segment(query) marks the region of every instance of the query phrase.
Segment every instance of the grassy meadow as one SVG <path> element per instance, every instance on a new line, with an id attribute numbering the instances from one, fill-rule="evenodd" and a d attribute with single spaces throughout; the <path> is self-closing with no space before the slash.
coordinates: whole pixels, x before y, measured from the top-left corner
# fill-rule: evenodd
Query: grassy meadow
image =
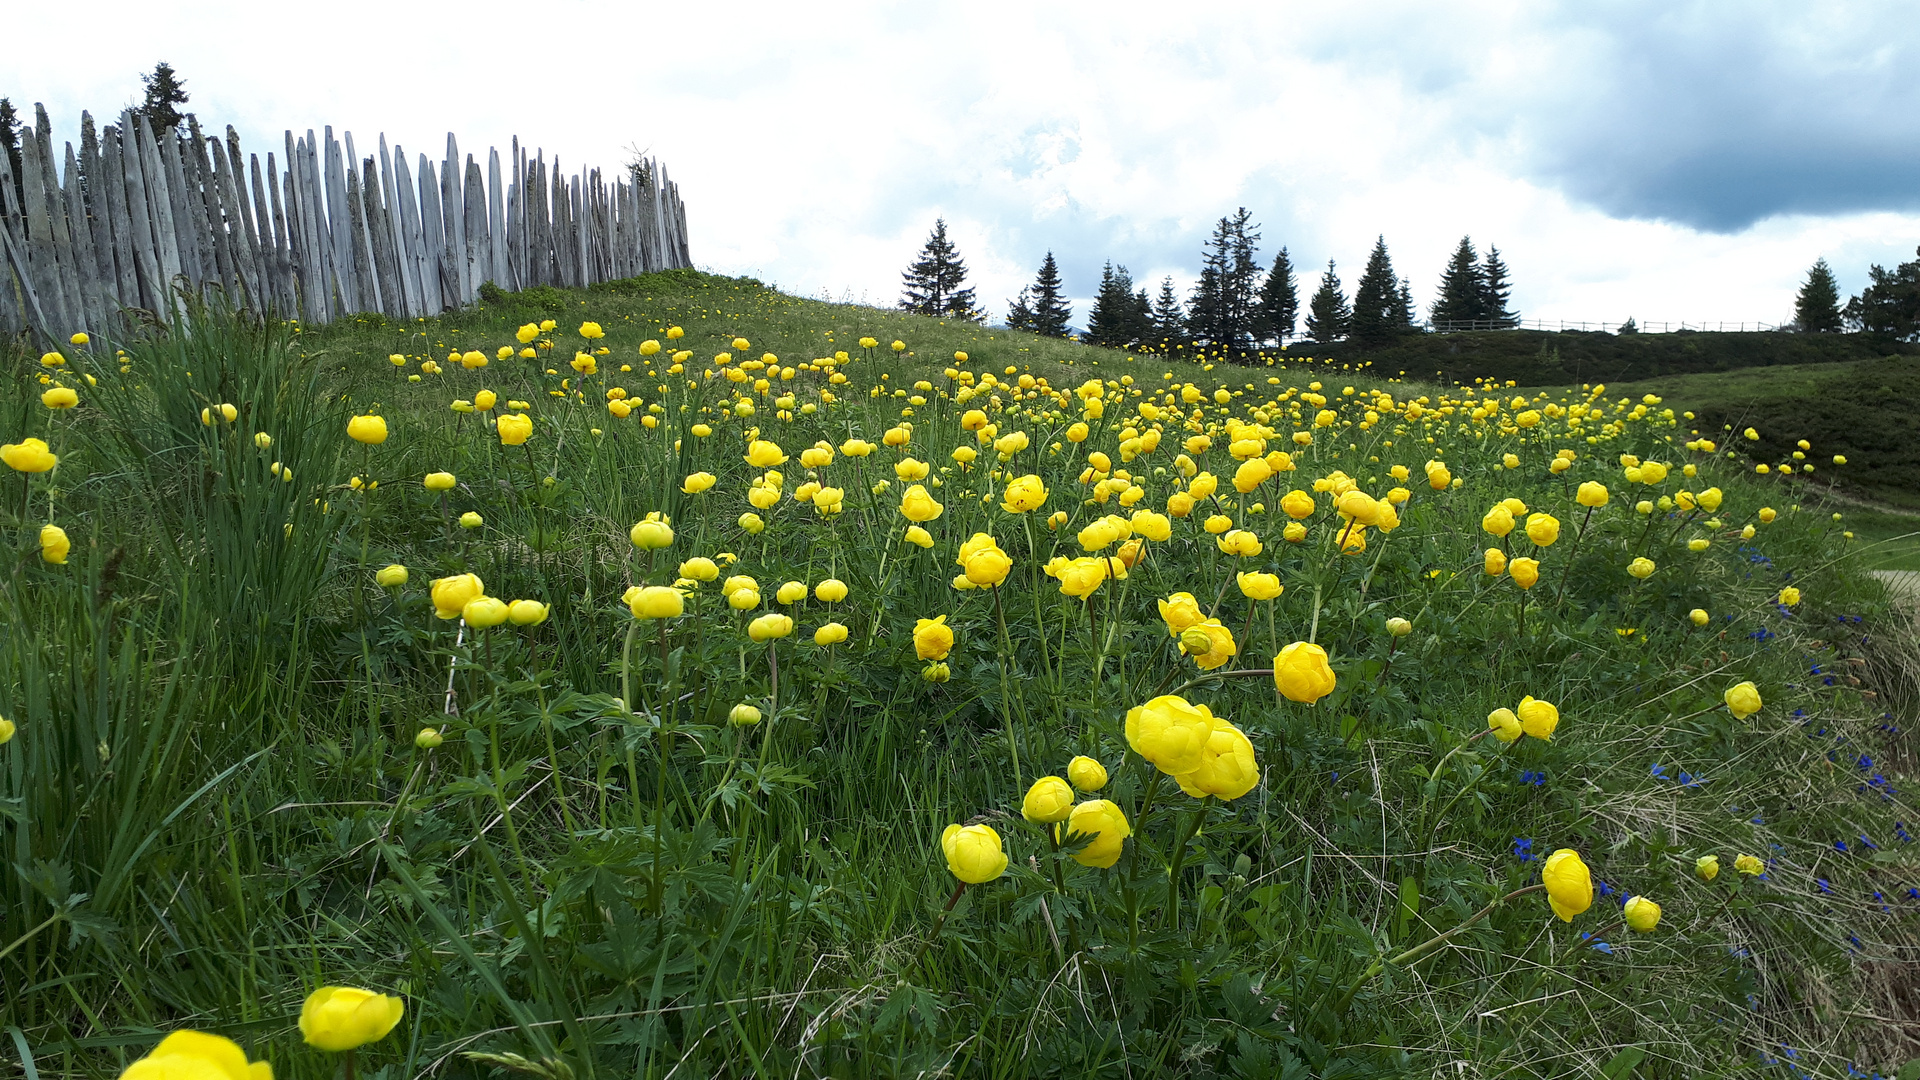
<path id="1" fill-rule="evenodd" d="M 1857 517 L 1837 523 L 1804 472 L 1758 474 L 1728 434 L 1645 390 L 1435 388 L 1309 364 L 1179 362 L 781 294 L 755 282 L 676 272 L 575 292 L 534 288 L 434 320 L 305 329 L 193 306 L 158 334 L 9 356 L 0 503 L 17 555 L 0 597 L 0 852 L 0 1056 L 24 1076 L 213 1075 L 197 1042 L 134 1066 L 171 1031 L 216 1033 L 288 1077 L 1215 1077 L 1892 1075 L 1919 1053 L 1920 865 L 1910 841 L 1920 678 L 1914 623 L 1866 572 Z M 388 994 L 369 1015 L 299 1024 L 305 1000 L 327 985 Z M 1771 413 L 1761 434 L 1836 473 L 1827 444 Z"/>

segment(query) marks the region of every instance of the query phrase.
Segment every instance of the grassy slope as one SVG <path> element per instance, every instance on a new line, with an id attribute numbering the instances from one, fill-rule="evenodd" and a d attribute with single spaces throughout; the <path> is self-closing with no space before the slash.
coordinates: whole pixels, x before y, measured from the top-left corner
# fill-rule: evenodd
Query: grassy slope
<path id="1" fill-rule="evenodd" d="M 1067 995 L 1032 907 L 1009 904 L 1012 887 L 968 897 L 909 989 L 898 975 L 949 885 L 928 840 L 942 822 L 1013 804 L 992 698 L 991 617 L 945 586 L 951 553 L 888 596 L 869 548 L 814 530 L 773 546 L 686 530 L 684 555 L 729 542 L 765 581 L 838 572 L 892 620 L 951 609 L 965 625 L 953 683 L 935 693 L 895 659 L 871 655 L 855 665 L 832 713 L 796 723 L 780 753 L 811 772 L 808 788 L 773 792 L 780 818 L 731 858 L 761 891 L 750 905 L 727 880 L 701 879 L 744 923 L 684 926 L 719 985 L 668 972 L 675 1032 L 634 1019 L 593 1029 L 611 1055 L 655 1039 L 714 1036 L 691 1068 L 716 1075 L 752 1051 L 790 1075 L 814 1069 L 873 1075 L 951 1068 L 1015 1075 L 1046 1065 L 1069 1075 L 1142 1075 L 1171 1052 L 1191 1074 L 1274 1075 L 1276 1050 L 1308 1056 L 1320 986 L 1345 985 L 1372 954 L 1478 907 L 1487 879 L 1532 880 L 1510 851 L 1517 834 L 1581 844 L 1614 882 L 1660 894 L 1672 931 L 1584 963 L 1577 998 L 1555 997 L 1570 938 L 1536 911 L 1501 912 L 1462 950 L 1377 985 L 1334 1033 L 1370 1074 L 1497 1057 L 1520 1074 L 1587 1074 L 1632 1043 L 1651 1047 L 1647 1076 L 1739 1068 L 1777 1038 L 1836 1074 L 1849 1059 L 1888 1066 L 1894 1040 L 1864 1031 L 1848 1008 L 1894 1008 L 1869 990 L 1912 942 L 1905 916 L 1882 917 L 1864 891 L 1911 877 L 1909 862 L 1831 859 L 1830 840 L 1858 827 L 1887 841 L 1886 809 L 1854 798 L 1842 753 L 1898 747 L 1847 689 L 1806 688 L 1803 652 L 1825 659 L 1855 646 L 1826 616 L 1872 611 L 1872 592 L 1844 573 L 1808 572 L 1810 619 L 1782 620 L 1762 600 L 1778 583 L 1776 567 L 1726 558 L 1669 594 L 1631 593 L 1590 564 L 1572 578 L 1585 622 L 1530 613 L 1532 635 L 1518 640 L 1511 599 L 1462 612 L 1426 567 L 1459 564 L 1484 498 L 1516 489 L 1535 502 L 1566 498 L 1557 486 L 1490 469 L 1473 473 L 1465 518 L 1423 501 L 1369 600 L 1337 587 L 1322 632 L 1348 673 L 1340 710 L 1273 709 L 1271 685 L 1207 692 L 1260 738 L 1273 790 L 1208 824 L 1206 865 L 1188 867 L 1221 891 L 1204 941 L 1157 935 L 1128 959 L 1112 944 Z M 367 686 L 337 577 L 290 640 L 272 623 L 270 641 L 310 649 L 311 679 L 229 703 L 227 681 L 211 679 L 191 737 L 208 766 L 166 785 L 162 813 L 230 761 L 253 761 L 231 803 L 187 814 L 137 900 L 116 910 L 135 960 L 106 988 L 97 950 L 71 972 L 53 952 L 21 1017 L 36 1045 L 142 1046 L 150 1029 L 191 1017 L 273 1047 L 281 1076 L 319 1078 L 333 1063 L 295 1050 L 285 1023 L 303 982 L 351 974 L 407 989 L 429 1053 L 491 1026 L 480 1048 L 531 1050 L 451 943 L 469 939 L 544 1020 L 558 1000 L 511 942 L 500 898 L 519 891 L 482 873 L 465 842 L 471 792 L 435 791 L 403 836 L 424 890 L 402 890 L 369 851 L 408 772 L 407 732 L 439 712 L 446 660 L 409 627 L 437 626 L 416 606 L 387 613 Z M 509 498 L 478 492 L 495 456 L 451 436 L 445 400 L 489 383 L 505 394 L 538 392 L 519 361 L 409 387 L 382 358 L 493 348 L 527 318 L 602 321 L 617 358 L 675 324 L 702 360 L 738 334 L 790 361 L 848 348 L 863 334 L 912 342 L 912 355 L 874 361 L 895 386 L 938 375 L 958 348 L 979 368 L 1029 365 L 1064 386 L 1088 375 L 1242 383 L 1267 374 L 1149 360 L 975 327 L 788 298 L 745 283 L 660 279 L 583 295 L 546 292 L 411 326 L 351 325 L 315 330 L 305 341 L 362 406 L 379 401 L 396 426 L 377 468 L 403 478 L 450 466 L 473 486 L 499 544 L 446 543 L 425 503 L 374 533 L 372 560 L 401 559 L 421 577 L 474 563 L 509 594 L 573 598 L 607 578 L 580 550 L 541 565 L 514 538 L 530 526 Z M 1429 863 L 1418 912 L 1396 912 L 1396 884 L 1376 868 L 1404 859 L 1403 820 L 1422 797 L 1417 771 L 1511 692 L 1547 687 L 1568 715 L 1553 743 L 1522 742 L 1510 762 L 1468 753 L 1456 767 L 1488 770 Z M 570 952 L 575 992 L 627 1017 L 657 1003 L 662 969 L 620 906 L 570 909 L 552 948 Z M 631 834 L 562 831 L 538 770 L 528 775 L 525 834 L 542 886 L 597 865 L 632 871 Z M 610 530 L 624 569 L 626 523 L 652 500 L 658 463 L 633 455 L 602 480 L 576 452 L 563 467 L 571 525 Z M 1686 873 L 1700 847 L 1761 850 L 1780 862 L 1764 904 L 1737 904 L 1725 925 L 1742 951 L 1695 931 L 1717 901 Z M 1817 741 L 1771 713 L 1773 726 L 1653 722 L 1713 702 L 1715 684 L 1734 669 L 1760 679 L 1777 713 L 1802 700 L 1828 723 Z M 551 625 L 564 681 L 605 693 L 621 620 L 560 609 Z M 484 773 L 490 736 L 511 762 L 544 758 L 538 715 L 520 711 L 491 736 L 477 724 L 448 737 L 438 768 Z M 1063 690 L 1066 730 L 1119 760 L 1109 728 L 1135 688 L 1109 681 Z M 632 766 L 603 749 L 606 733 L 568 716 L 560 753 L 576 794 Z M 1204 539 L 1137 573 L 1135 600 L 1183 587 L 1215 561 Z M 1783 566 L 1810 566 L 1823 530 L 1789 514 L 1765 540 Z M 1276 545 L 1271 564 L 1291 581 L 1281 627 L 1304 622 L 1312 562 Z M 123 587 L 147 607 L 184 593 L 135 551 Z M 1404 609 L 1421 629 L 1376 677 L 1382 617 Z M 120 529 L 133 545 L 144 518 L 104 501 L 76 535 Z M 1123 922 L 1084 870 L 1070 882 L 1108 935 Z M 1697 601 L 1740 620 L 1713 638 L 1687 629 L 1680 614 Z M 732 519 L 745 471 L 732 448 L 713 461 Z M 869 437 L 895 417 L 892 404 L 856 404 L 851 419 Z M 1135 638 L 1141 669 L 1166 642 L 1148 610 Z M 1648 777 L 1649 761 L 1712 776 L 1700 789 Z M 1774 490 L 1735 476 L 1725 484 L 1743 514 Z M 352 447 L 312 468 L 335 484 L 364 459 Z M 461 924 L 452 940 L 421 917 L 427 894 Z M 1631 541 L 1638 524 L 1616 503 L 1606 542 Z M 1391 483 L 1362 452 L 1350 465 L 1372 489 Z M 352 574 L 358 546 L 345 534 L 334 553 L 336 573 Z M 209 640 L 185 635 L 161 655 L 209 655 Z M 72 1008 L 62 976 L 104 1017 L 98 1025 Z M 396 1070 L 408 1048 L 389 1043 L 366 1061 Z M 708 647 L 699 662 L 730 670 L 733 649 Z M 1114 797 L 1138 806 L 1138 784 L 1117 775 Z M 1871 955 L 1857 962 L 1842 937 L 1857 930 Z M 791 1053 L 802 1027 L 818 1035 L 810 1056 Z M 808 693 L 808 665 L 783 673 Z M 97 549 L 72 572 L 100 574 Z M 965 528 L 956 502 L 942 534 Z M 1363 380 L 1327 372 L 1329 390 Z M 947 429 L 931 405 L 923 431 Z M 794 993 L 768 1009 L 755 994 Z M 1840 893 L 1814 895 L 1816 872 Z"/>
<path id="2" fill-rule="evenodd" d="M 1807 458 L 1818 465 L 1814 480 L 1802 485 L 1810 497 L 1844 515 L 1845 526 L 1873 548 L 1868 565 L 1884 569 L 1920 569 L 1920 491 L 1920 357 L 1894 357 L 1837 365 L 1789 366 L 1676 376 L 1610 385 L 1609 396 L 1660 395 L 1670 407 L 1696 413 L 1694 427 L 1732 449 L 1764 461 L 1786 461 L 1803 437 L 1813 446 Z M 1737 436 L 1749 426 L 1762 435 L 1757 444 Z M 1846 467 L 1829 463 L 1834 453 L 1848 457 Z M 1822 495 L 1833 482 L 1840 487 L 1830 495 Z"/>

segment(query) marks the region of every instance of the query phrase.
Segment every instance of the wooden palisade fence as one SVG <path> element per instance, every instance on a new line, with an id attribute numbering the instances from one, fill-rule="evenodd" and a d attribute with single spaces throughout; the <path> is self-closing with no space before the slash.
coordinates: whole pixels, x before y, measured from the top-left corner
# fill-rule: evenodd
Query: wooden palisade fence
<path id="1" fill-rule="evenodd" d="M 232 126 L 223 138 L 204 136 L 196 120 L 157 135 L 141 114 L 130 110 L 97 133 L 85 113 L 80 150 L 68 142 L 58 162 L 46 110 L 36 106 L 36 125 L 22 130 L 21 176 L 0 153 L 0 333 L 30 333 L 40 347 L 53 348 L 77 331 L 125 331 L 130 309 L 165 311 L 169 289 L 221 287 L 246 297 L 255 308 L 316 324 L 367 311 L 401 319 L 434 314 L 472 301 L 486 281 L 509 291 L 535 285 L 580 286 L 690 265 L 684 203 L 656 161 L 643 162 L 636 176 L 585 169 L 571 175 L 514 140 L 506 162 L 491 148 L 484 164 L 461 154 L 451 133 L 439 165 L 421 153 L 410 170 L 405 153 L 379 136 L 377 156 L 358 156 L 352 136 L 285 134 L 284 159 L 243 152 Z"/>

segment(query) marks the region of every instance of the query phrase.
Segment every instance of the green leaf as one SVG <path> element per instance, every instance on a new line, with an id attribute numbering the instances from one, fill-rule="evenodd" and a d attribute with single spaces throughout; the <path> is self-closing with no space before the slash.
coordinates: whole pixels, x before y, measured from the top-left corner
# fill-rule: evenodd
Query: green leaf
<path id="1" fill-rule="evenodd" d="M 1601 1067 L 1601 1075 L 1609 1080 L 1619 1080 L 1632 1075 L 1634 1070 L 1646 1058 L 1646 1052 L 1639 1047 L 1629 1046 L 1619 1051 Z"/>

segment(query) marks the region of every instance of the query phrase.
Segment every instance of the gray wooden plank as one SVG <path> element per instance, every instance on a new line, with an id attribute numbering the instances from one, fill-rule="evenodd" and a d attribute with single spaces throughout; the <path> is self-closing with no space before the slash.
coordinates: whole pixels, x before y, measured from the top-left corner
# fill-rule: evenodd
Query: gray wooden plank
<path id="1" fill-rule="evenodd" d="M 471 302 L 481 283 L 488 279 L 491 251 L 491 241 L 489 235 L 486 197 L 480 167 L 470 154 L 466 160 L 463 198 L 464 212 L 465 260 L 469 279 L 473 284 L 474 293 L 467 298 Z"/>
<path id="2" fill-rule="evenodd" d="M 348 195 L 350 220 L 353 224 L 354 255 L 360 302 L 358 310 L 368 312 L 384 312 L 385 302 L 372 242 L 373 222 L 368 214 L 363 176 L 364 160 L 357 152 L 351 132 L 343 131 L 344 160 L 349 186 Z"/>
<path id="3" fill-rule="evenodd" d="M 103 164 L 97 128 L 90 112 L 82 111 L 81 174 L 87 179 L 82 190 L 84 208 L 92 235 L 94 262 L 94 279 L 100 306 L 97 313 L 101 320 L 96 324 L 104 330 L 108 325 L 108 320 L 119 310 L 119 282 L 115 266 L 113 237 L 106 199 L 101 194 Z"/>
<path id="4" fill-rule="evenodd" d="M 65 180 L 63 194 L 70 237 L 72 260 L 79 289 L 78 313 L 82 321 L 78 329 L 100 334 L 105 327 L 107 307 L 104 301 L 90 222 L 85 203 L 78 158 L 71 143 L 65 145 Z"/>
<path id="5" fill-rule="evenodd" d="M 488 218 L 490 277 L 498 287 L 509 290 L 514 288 L 507 258 L 507 223 L 500 156 L 496 148 L 490 147 L 488 153 L 487 186 L 487 210 Z"/>
<path id="6" fill-rule="evenodd" d="M 399 188 L 394 163 L 385 135 L 381 133 L 378 141 L 381 190 L 390 247 L 393 253 L 393 267 L 401 314 L 409 318 L 422 314 L 416 279 L 409 273 L 412 257 L 405 226 L 405 218 L 398 200 Z"/>
<path id="7" fill-rule="evenodd" d="M 390 209 L 385 199 L 386 178 L 378 172 L 376 159 L 367 157 L 363 169 L 362 188 L 367 208 L 368 228 L 374 263 L 381 291 L 381 310 L 388 318 L 403 319 L 409 316 L 399 270 Z"/>
<path id="8" fill-rule="evenodd" d="M 50 338 L 58 336 L 58 328 L 70 322 L 65 304 L 65 288 L 58 266 L 46 176 L 49 171 L 44 167 L 42 146 L 38 132 L 30 128 L 21 131 L 22 187 L 26 240 L 24 258 L 39 299 L 41 317 L 51 321 L 42 323 L 41 331 Z"/>
<path id="9" fill-rule="evenodd" d="M 152 203 L 145 176 L 146 162 L 142 136 L 145 130 L 145 120 L 137 113 L 130 109 L 123 112 L 119 128 L 123 187 L 128 225 L 128 240 L 132 250 L 139 294 L 134 303 L 150 311 L 157 311 L 164 298 L 166 277 L 152 222 Z"/>
<path id="10" fill-rule="evenodd" d="M 434 315 L 446 310 L 448 304 L 446 284 L 443 272 L 444 228 L 443 210 L 440 200 L 441 186 L 431 161 L 422 152 L 418 157 L 418 172 L 417 181 L 422 231 L 422 282 L 423 298 Z"/>
<path id="11" fill-rule="evenodd" d="M 416 315 L 430 315 L 438 313 L 425 286 L 423 277 L 424 241 L 417 190 L 404 150 L 396 145 L 394 158 L 395 168 L 394 180 L 400 215 L 400 228 L 405 240 L 405 256 L 402 263 L 414 299 Z"/>
<path id="12" fill-rule="evenodd" d="M 274 316 L 281 319 L 298 316 L 291 304 L 286 284 L 286 257 L 277 187 L 271 177 L 277 163 L 269 150 L 265 175 L 258 153 L 248 153 L 249 177 L 252 203 L 255 213 L 263 282 L 267 301 Z"/>
<path id="13" fill-rule="evenodd" d="M 323 202 L 331 244 L 333 284 L 338 306 L 333 313 L 334 318 L 342 318 L 360 308 L 360 291 L 355 275 L 355 241 L 347 190 L 347 170 L 343 149 L 328 125 L 325 129 L 325 190 Z"/>
<path id="14" fill-rule="evenodd" d="M 111 257 L 114 269 L 116 310 L 140 306 L 138 276 L 134 259 L 125 189 L 125 165 L 121 129 L 110 124 L 103 131 L 100 171 L 94 174 L 94 194 L 97 207 L 102 208 L 111 245 Z M 110 329 L 123 331 L 128 329 L 122 317 Z"/>
<path id="15" fill-rule="evenodd" d="M 185 271 L 173 219 L 173 202 L 159 144 L 160 138 L 145 117 L 136 114 L 137 143 L 141 153 L 143 191 L 147 200 L 160 276 L 153 299 L 153 310 L 158 314 L 165 312 L 176 279 Z"/>
<path id="16" fill-rule="evenodd" d="M 445 224 L 442 274 L 450 307 L 464 305 L 473 297 L 473 284 L 468 273 L 464 222 L 464 181 L 455 136 L 449 132 L 447 144 L 447 154 L 440 171 L 442 209 Z"/>
<path id="17" fill-rule="evenodd" d="M 239 153 L 238 132 L 228 125 L 226 141 L 213 141 L 215 174 L 221 185 L 222 200 L 238 223 L 230 218 L 228 227 L 235 232 L 233 241 L 237 264 L 248 289 L 250 304 L 258 311 L 264 312 L 272 307 L 268 286 L 264 276 L 260 240 L 256 231 L 253 205 L 248 197 L 244 168 Z"/>
<path id="18" fill-rule="evenodd" d="M 197 285 L 207 279 L 211 269 L 201 261 L 200 234 L 193 219 L 192 202 L 197 199 L 197 193 L 189 185 L 179 131 L 169 128 L 155 139 L 166 181 L 171 214 L 183 275 L 190 284 Z"/>
<path id="19" fill-rule="evenodd" d="M 189 134 L 181 145 L 183 171 L 188 183 L 189 211 L 202 261 L 202 277 L 198 283 L 204 295 L 208 286 L 217 285 L 222 292 L 231 295 L 235 288 L 234 258 L 223 223 L 223 215 L 208 155 L 208 141 L 199 127 L 197 117 L 188 114 Z"/>

